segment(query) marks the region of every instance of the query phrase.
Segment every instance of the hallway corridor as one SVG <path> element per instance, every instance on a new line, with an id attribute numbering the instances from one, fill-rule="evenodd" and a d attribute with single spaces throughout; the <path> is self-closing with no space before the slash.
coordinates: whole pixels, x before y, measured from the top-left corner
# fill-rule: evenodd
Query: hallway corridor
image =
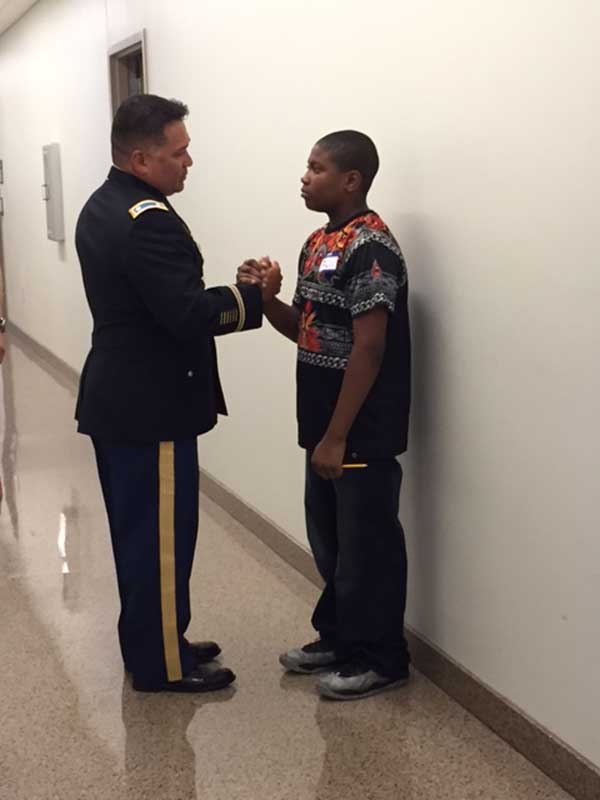
<path id="1" fill-rule="evenodd" d="M 0 800 L 313 800 L 566 800 L 569 796 L 426 679 L 415 673 L 408 688 L 359 702 L 338 704 L 317 699 L 311 678 L 284 675 L 277 661 L 278 652 L 312 638 L 308 620 L 317 590 L 207 498 L 203 498 L 199 542 L 193 579 L 192 637 L 217 639 L 224 649 L 223 662 L 238 674 L 236 688 L 207 696 L 135 694 L 123 673 L 116 635 L 118 600 L 106 521 L 89 441 L 73 432 L 74 389 L 66 380 L 45 370 L 13 341 L 2 369 L 4 414 L 2 453 L 3 498 L 0 519 L 0 669 L 2 673 L 0 743 Z"/>

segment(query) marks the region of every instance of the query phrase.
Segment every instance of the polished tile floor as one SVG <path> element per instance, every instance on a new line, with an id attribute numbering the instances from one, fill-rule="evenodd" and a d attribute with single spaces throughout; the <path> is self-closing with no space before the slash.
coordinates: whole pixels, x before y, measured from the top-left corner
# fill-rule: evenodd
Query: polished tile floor
<path id="1" fill-rule="evenodd" d="M 0 800 L 142 800 L 476 800 L 563 800 L 570 797 L 418 673 L 408 688 L 357 703 L 338 704 L 317 699 L 311 678 L 283 675 L 277 661 L 277 653 L 312 636 L 308 621 L 316 590 L 208 499 L 203 499 L 200 537 L 193 582 L 193 635 L 218 638 L 238 678 L 236 687 L 210 697 L 134 693 L 122 672 L 115 631 L 118 601 L 106 523 L 88 440 L 73 433 L 74 389 L 41 367 L 14 344 L 2 368 L 4 420 L 1 463 L 4 495 L 0 517 Z"/>

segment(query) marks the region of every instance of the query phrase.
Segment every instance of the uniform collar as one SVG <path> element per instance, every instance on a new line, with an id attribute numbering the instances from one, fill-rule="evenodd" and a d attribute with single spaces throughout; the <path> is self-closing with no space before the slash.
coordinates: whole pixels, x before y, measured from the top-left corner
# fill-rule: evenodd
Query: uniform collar
<path id="1" fill-rule="evenodd" d="M 138 189 L 145 194 L 149 195 L 154 198 L 159 199 L 164 202 L 166 198 L 159 190 L 131 174 L 112 166 L 108 175 L 108 180 L 119 184 L 120 185 Z"/>

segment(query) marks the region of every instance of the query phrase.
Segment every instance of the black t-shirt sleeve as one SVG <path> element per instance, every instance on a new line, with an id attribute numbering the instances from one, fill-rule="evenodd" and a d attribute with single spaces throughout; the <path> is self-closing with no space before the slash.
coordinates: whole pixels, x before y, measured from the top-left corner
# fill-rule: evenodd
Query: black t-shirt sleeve
<path id="1" fill-rule="evenodd" d="M 380 242 L 368 242 L 358 248 L 345 266 L 343 288 L 346 299 L 346 306 L 353 318 L 379 307 L 386 307 L 392 314 L 395 309 L 399 290 L 406 281 L 406 271 L 402 257 Z"/>

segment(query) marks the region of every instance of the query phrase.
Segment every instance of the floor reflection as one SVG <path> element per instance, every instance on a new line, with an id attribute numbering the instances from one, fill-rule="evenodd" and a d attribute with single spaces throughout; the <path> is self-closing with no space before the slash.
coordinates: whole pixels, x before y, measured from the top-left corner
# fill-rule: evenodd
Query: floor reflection
<path id="1" fill-rule="evenodd" d="M 81 540 L 79 500 L 78 490 L 71 487 L 71 501 L 63 507 L 59 515 L 59 519 L 57 545 L 59 557 L 61 563 L 62 585 L 62 596 L 64 605 L 69 611 L 74 612 L 79 611 L 81 604 Z"/>
<path id="2" fill-rule="evenodd" d="M 0 369 L 0 379 L 2 383 L 2 408 L 0 412 L 0 417 L 3 421 L 2 434 L 1 475 L 3 490 L 3 498 L 0 505 L 7 507 L 10 520 L 12 533 L 15 539 L 19 539 L 19 517 L 17 499 L 17 461 L 18 439 L 16 424 L 15 393 L 14 387 L 13 348 L 9 344 L 4 360 Z"/>
<path id="3" fill-rule="evenodd" d="M 147 800 L 151 797 L 177 798 L 177 800 L 204 800 L 204 793 L 198 795 L 197 784 L 204 785 L 202 771 L 207 765 L 202 760 L 202 751 L 198 755 L 200 775 L 197 775 L 197 753 L 189 738 L 190 724 L 203 714 L 203 710 L 210 705 L 228 703 L 235 695 L 235 689 L 228 689 L 221 692 L 194 696 L 187 695 L 143 694 L 134 691 L 127 676 L 123 679 L 122 696 L 122 719 L 125 730 L 124 776 L 127 800 Z"/>

